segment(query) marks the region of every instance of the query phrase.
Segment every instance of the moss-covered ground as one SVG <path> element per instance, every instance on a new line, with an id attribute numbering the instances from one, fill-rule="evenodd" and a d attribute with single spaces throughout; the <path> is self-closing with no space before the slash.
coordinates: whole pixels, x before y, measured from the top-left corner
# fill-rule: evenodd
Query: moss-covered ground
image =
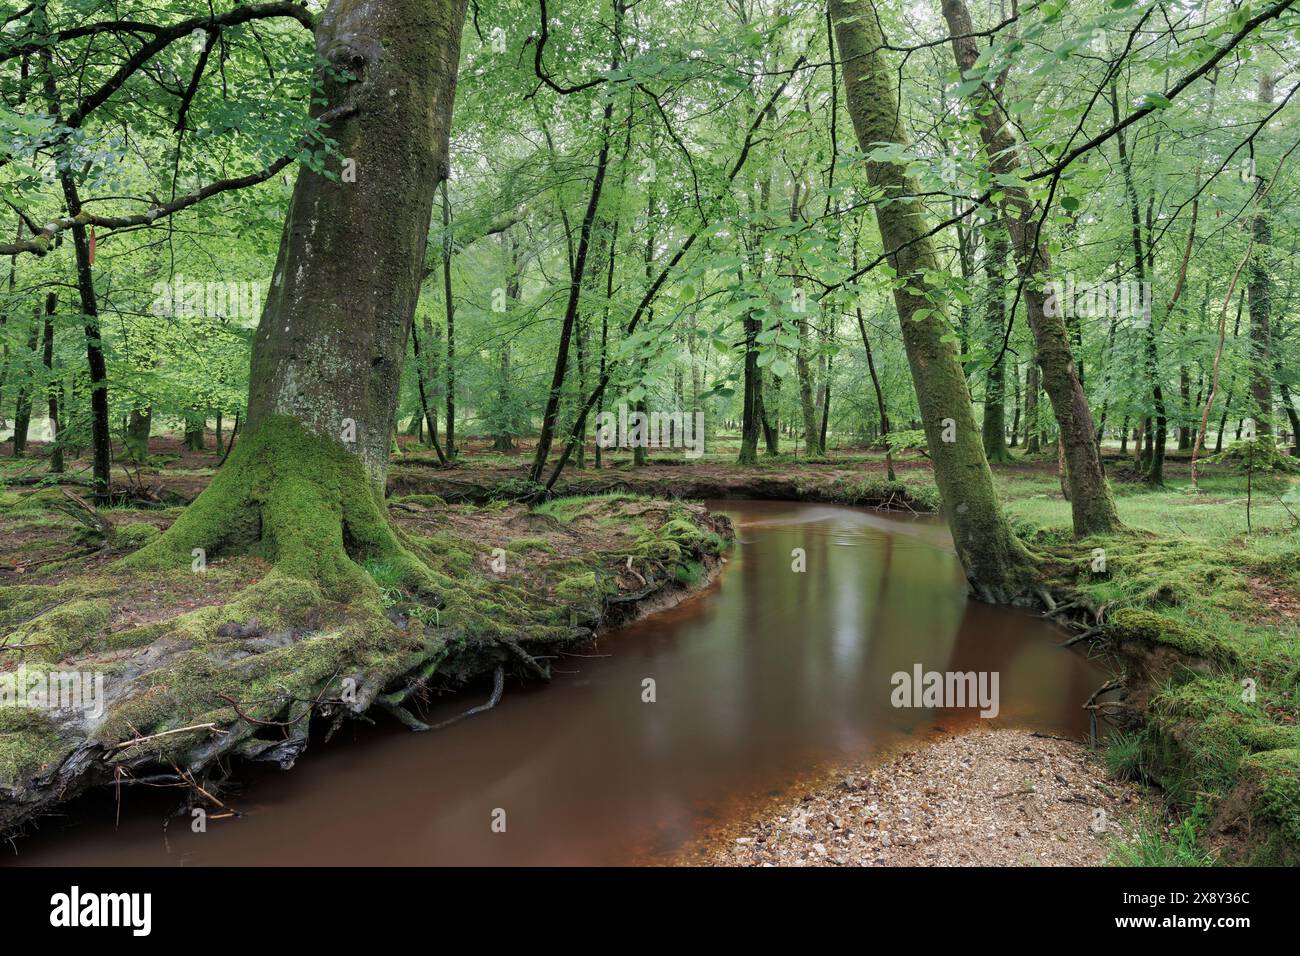
<path id="1" fill-rule="evenodd" d="M 424 702 L 494 669 L 521 678 L 545 678 L 556 649 L 588 640 L 596 628 L 629 619 L 641 601 L 684 593 L 705 583 L 730 541 L 730 526 L 698 506 L 621 494 L 554 500 L 538 507 L 501 500 L 484 506 L 450 504 L 428 493 L 378 501 L 355 460 L 274 421 L 236 451 L 189 508 L 116 506 L 98 511 L 108 528 L 96 527 L 57 487 L 16 483 L 0 490 L 0 674 L 58 671 L 103 675 L 103 714 L 0 706 L 0 831 L 11 831 L 89 786 L 166 781 L 188 787 L 194 801 L 216 793 L 231 757 L 292 763 L 316 733 L 331 733 L 343 719 L 379 708 L 420 729 Z"/>
<path id="2" fill-rule="evenodd" d="M 697 462 L 654 451 L 647 467 L 633 468 L 627 453 L 607 455 L 604 469 L 568 469 L 556 490 L 563 497 L 530 507 L 526 448 L 503 454 L 469 442 L 457 464 L 440 468 L 428 451 L 404 444 L 390 475 L 388 512 L 395 535 L 366 546 L 374 515 L 363 514 L 356 534 L 325 556 L 339 572 L 314 579 L 277 560 L 275 536 L 221 528 L 230 546 L 210 553 L 206 574 L 192 573 L 188 549 L 156 539 L 212 477 L 216 456 L 180 452 L 120 481 L 144 506 L 106 509 L 117 531 L 109 547 L 59 509 L 60 489 L 29 482 L 39 459 L 0 462 L 0 476 L 28 481 L 0 487 L 0 559 L 2 668 L 21 660 L 96 667 L 130 677 L 132 692 L 90 736 L 26 710 L 0 714 L 0 788 L 56 767 L 86 738 L 108 748 L 184 726 L 215 726 L 121 747 L 110 763 L 142 767 L 226 746 L 233 727 L 245 755 L 292 759 L 304 713 L 343 713 L 340 681 L 355 676 L 362 700 L 399 707 L 418 721 L 420 700 L 500 661 L 522 674 L 544 670 L 548 642 L 575 639 L 602 617 L 613 622 L 657 587 L 696 587 L 726 536 L 699 508 L 668 499 L 748 497 L 835 502 L 920 511 L 938 506 L 925 456 L 905 449 L 895 455 L 896 481 L 887 481 L 882 454 L 873 450 L 834 450 L 826 461 L 762 456 L 756 468 L 736 467 L 734 436 L 724 436 Z M 1202 465 L 1199 492 L 1191 490 L 1187 455 L 1170 452 L 1164 488 L 1152 489 L 1133 478 L 1128 460 L 1108 448 L 1108 471 L 1127 534 L 1075 542 L 1052 455 L 1027 460 L 1017 448 L 1010 463 L 993 467 L 999 489 L 1016 528 L 1038 554 L 1057 598 L 1095 629 L 1081 649 L 1108 657 L 1124 681 L 1095 703 L 1101 723 L 1112 725 L 1107 756 L 1113 772 L 1149 783 L 1161 793 L 1168 812 L 1152 815 L 1118 863 L 1297 862 L 1300 828 L 1300 481 L 1291 469 L 1243 469 L 1240 454 Z M 148 674 L 134 673 L 142 653 L 157 658 Z M 285 513 L 315 518 L 301 500 Z M 247 497 L 257 483 L 246 479 L 237 493 Z"/>

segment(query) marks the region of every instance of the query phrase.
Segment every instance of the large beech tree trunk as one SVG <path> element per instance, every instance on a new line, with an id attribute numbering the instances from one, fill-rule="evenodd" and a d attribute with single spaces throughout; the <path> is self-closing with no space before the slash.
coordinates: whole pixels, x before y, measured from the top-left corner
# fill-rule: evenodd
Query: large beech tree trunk
<path id="1" fill-rule="evenodd" d="M 895 288 L 894 297 L 935 473 L 956 550 L 974 592 L 989 601 L 1009 602 L 1033 587 L 1036 576 L 1027 550 L 1011 531 L 1001 511 L 957 351 L 950 339 L 951 326 L 943 309 L 904 288 Z M 893 75 L 881 53 L 883 42 L 872 0 L 830 0 L 830 11 L 841 56 L 847 103 L 860 147 L 867 152 L 880 143 L 909 143 L 898 114 Z M 867 162 L 869 182 L 884 193 L 875 206 L 878 225 L 890 263 L 901 280 L 939 269 L 920 203 L 898 199 L 920 193 L 916 183 L 895 163 Z"/>
<path id="2" fill-rule="evenodd" d="M 354 164 L 355 180 L 326 178 L 303 167 L 297 180 L 268 297 L 253 346 L 246 441 L 270 415 L 285 415 L 299 422 L 307 431 L 336 441 L 355 424 L 354 450 L 377 488 L 385 479 L 400 373 L 419 288 L 435 190 L 448 174 L 448 133 L 466 0 L 333 0 L 316 29 L 318 55 L 357 78 L 347 83 L 324 79 L 325 104 L 316 114 L 333 120 L 328 127 L 342 157 Z"/>
<path id="3" fill-rule="evenodd" d="M 344 159 L 343 175 L 327 177 L 303 167 L 299 171 L 264 312 L 253 343 L 248 411 L 244 434 L 226 466 L 162 539 L 132 556 L 141 563 L 190 562 L 190 548 L 220 549 L 256 540 L 281 571 L 320 580 L 327 593 L 345 591 L 360 581 L 355 561 L 374 554 L 400 561 L 407 556 L 383 517 L 382 499 L 401 370 L 418 294 L 435 190 L 448 174 L 448 137 L 466 0 L 333 0 L 316 25 L 316 53 L 334 68 L 322 78 L 323 102 L 313 108 Z M 354 79 L 335 80 L 336 71 L 347 71 Z M 415 560 L 403 562 L 418 577 Z"/>
<path id="4" fill-rule="evenodd" d="M 1044 294 L 1031 279 L 1037 274 L 1050 274 L 1051 263 L 1038 231 L 1039 211 L 1021 186 L 1006 186 L 1004 205 L 1014 213 L 1006 218 L 1020 272 L 1031 280 L 1025 283 L 1026 310 L 1043 382 L 1060 429 L 1075 534 L 1081 537 L 1115 531 L 1121 524 L 1102 469 L 1099 451 L 1094 440 L 1094 422 L 1069 343 L 1066 325 L 1060 309 L 1047 308 Z M 981 90 L 973 100 L 990 169 L 995 174 L 1013 174 L 1020 162 L 1020 147 L 1012 135 L 1013 126 L 996 98 Z M 965 0 L 942 0 L 942 10 L 948 25 L 957 66 L 964 73 L 973 67 L 980 53 Z"/>

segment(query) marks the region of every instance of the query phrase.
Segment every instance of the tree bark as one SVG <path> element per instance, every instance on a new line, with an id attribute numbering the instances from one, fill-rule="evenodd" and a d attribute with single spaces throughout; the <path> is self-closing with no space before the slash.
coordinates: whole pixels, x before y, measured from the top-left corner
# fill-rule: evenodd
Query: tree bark
<path id="1" fill-rule="evenodd" d="M 969 392 L 943 307 L 898 286 L 894 297 L 935 474 L 958 557 L 975 594 L 993 603 L 1013 600 L 1032 587 L 1037 577 L 1027 550 L 1011 531 L 1003 515 L 974 418 Z M 909 144 L 898 114 L 893 78 L 881 55 L 883 41 L 872 0 L 829 0 L 842 63 L 846 100 L 861 150 L 870 151 L 879 143 Z M 898 277 L 920 282 L 920 276 L 939 267 L 919 203 L 905 199 L 920 193 L 916 183 L 896 164 L 867 161 L 868 179 L 884 196 L 875 205 L 876 218 L 888 258 Z"/>
<path id="2" fill-rule="evenodd" d="M 990 239 L 986 269 L 989 285 L 986 307 L 986 342 L 993 353 L 993 360 L 987 370 L 983 408 L 982 438 L 986 456 L 990 462 L 1006 463 L 1011 460 L 1006 438 L 1004 365 L 1005 357 L 1001 350 L 1006 320 L 1004 270 L 1009 251 L 1009 241 L 1002 224 L 997 224 Z"/>
<path id="3" fill-rule="evenodd" d="M 302 168 L 299 172 L 265 309 L 254 340 L 245 441 L 271 416 L 282 415 L 296 420 L 309 432 L 338 442 L 346 424 L 355 424 L 355 450 L 374 486 L 383 488 L 398 384 L 416 299 L 435 189 L 448 175 L 447 139 L 465 0 L 334 0 L 317 25 L 317 50 L 338 69 L 352 71 L 356 82 L 325 79 L 326 108 L 316 114 L 334 120 L 328 131 L 357 169 L 356 183 L 339 182 Z"/>
<path id="4" fill-rule="evenodd" d="M 369 556 L 395 562 L 412 581 L 429 581 L 429 569 L 405 548 L 385 518 L 382 502 L 401 372 L 420 285 L 435 191 L 448 172 L 448 137 L 466 0 L 333 0 L 315 26 L 317 54 L 333 68 L 317 76 L 322 88 L 312 111 L 356 170 L 355 182 L 300 168 L 264 310 L 253 342 L 248 413 L 242 437 L 226 465 L 164 535 L 128 559 L 145 566 L 189 565 L 191 549 L 224 550 L 257 542 L 280 574 L 315 581 L 328 596 L 349 601 L 375 587 L 358 563 Z"/>
<path id="5" fill-rule="evenodd" d="M 1249 380 L 1251 396 L 1256 410 L 1256 435 L 1271 436 L 1273 432 L 1273 409 L 1272 378 L 1273 370 L 1271 332 L 1271 283 L 1269 259 L 1272 236 L 1271 212 L 1266 202 L 1260 202 L 1250 225 L 1254 242 L 1247 290 L 1248 298 L 1250 349 Z M 1258 98 L 1261 104 L 1270 105 L 1274 98 L 1274 84 L 1272 76 L 1266 73 L 1261 78 Z M 1267 189 L 1267 182 L 1257 173 L 1256 190 Z"/>
<path id="6" fill-rule="evenodd" d="M 152 420 L 152 408 L 146 408 L 142 409 L 137 407 L 131 410 L 128 419 L 124 442 L 128 456 L 135 463 L 142 463 L 147 459 Z"/>
<path id="7" fill-rule="evenodd" d="M 58 296 L 57 292 L 48 292 L 46 298 L 43 337 L 42 359 L 45 370 L 47 411 L 51 438 L 49 448 L 49 472 L 53 474 L 64 473 L 64 455 L 59 430 L 59 399 L 60 387 L 54 375 L 53 359 L 55 336 L 53 317 L 57 310 Z"/>
<path id="8" fill-rule="evenodd" d="M 28 381 L 22 381 L 17 392 L 12 439 L 12 457 L 19 458 L 25 454 L 33 408 L 33 384 Z M 25 350 L 30 354 L 35 354 L 40 344 L 41 317 L 38 310 L 32 318 L 32 323 Z"/>
<path id="9" fill-rule="evenodd" d="M 447 340 L 446 345 L 446 417 L 445 438 L 446 456 L 449 461 L 456 458 L 455 432 L 455 312 L 452 283 L 451 261 L 452 254 L 451 217 L 447 179 L 442 180 L 442 263 Z"/>
<path id="10" fill-rule="evenodd" d="M 1074 531 L 1077 536 L 1108 533 L 1122 527 L 1104 474 L 1094 438 L 1093 418 L 1070 345 L 1062 310 L 1050 307 L 1034 279 L 1038 274 L 1050 274 L 1052 264 L 1039 232 L 1039 211 L 1022 186 L 1005 186 L 1004 208 L 1015 211 L 1006 220 L 1024 284 L 1025 305 L 1044 385 L 1060 430 L 1068 476 Z M 1021 146 L 1012 135 L 1013 126 L 995 96 L 976 96 L 981 138 L 993 174 L 1012 174 L 1020 165 Z M 979 52 L 965 0 L 942 0 L 943 12 L 950 31 L 956 64 L 963 73 L 975 65 Z"/>

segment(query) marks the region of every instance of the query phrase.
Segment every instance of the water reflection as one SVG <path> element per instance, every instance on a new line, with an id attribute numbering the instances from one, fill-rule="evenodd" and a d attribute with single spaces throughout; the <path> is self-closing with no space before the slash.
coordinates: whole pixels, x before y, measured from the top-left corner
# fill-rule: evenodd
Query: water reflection
<path id="1" fill-rule="evenodd" d="M 978 721 L 974 708 L 958 712 L 892 708 L 890 675 L 920 662 L 926 670 L 999 671 L 1001 723 L 1078 736 L 1087 731 L 1080 705 L 1105 676 L 1080 656 L 1056 648 L 1060 635 L 1035 616 L 969 603 L 943 528 L 928 520 L 900 520 L 847 508 L 767 502 L 716 502 L 736 522 L 739 543 L 721 579 L 703 596 L 603 639 L 583 657 L 565 657 L 551 686 L 510 687 L 498 708 L 439 732 L 417 736 L 394 727 L 356 728 L 351 739 L 311 750 L 292 773 L 258 770 L 229 801 L 246 815 L 195 835 L 178 819 L 164 841 L 160 818 L 176 801 L 137 791 L 125 792 L 122 825 L 114 831 L 112 797 L 81 804 L 64 833 L 48 822 L 14 862 L 41 864 L 465 864 L 620 863 L 654 860 L 745 803 L 828 761 L 856 757 L 911 734 Z M 444 702 L 429 715 L 433 721 L 465 707 L 461 700 Z M 642 703 L 642 680 L 656 680 L 657 702 Z M 505 809 L 506 833 L 491 832 L 491 814 Z M 795 547 L 806 552 L 806 572 L 791 570 Z"/>

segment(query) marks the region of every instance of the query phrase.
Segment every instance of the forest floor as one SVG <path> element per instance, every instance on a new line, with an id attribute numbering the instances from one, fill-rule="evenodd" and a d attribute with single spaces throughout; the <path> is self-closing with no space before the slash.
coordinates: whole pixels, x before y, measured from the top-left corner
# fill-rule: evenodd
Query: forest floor
<path id="1" fill-rule="evenodd" d="M 91 787 L 117 783 L 177 786 L 191 803 L 215 803 L 231 757 L 291 765 L 310 740 L 375 707 L 419 730 L 430 699 L 496 670 L 496 681 L 544 678 L 556 651 L 588 642 L 596 632 L 670 605 L 704 587 L 717 574 L 731 536 L 730 523 L 696 504 L 618 493 L 528 506 L 503 500 L 480 507 L 417 495 L 389 502 L 390 519 L 408 550 L 443 584 L 432 603 L 408 589 L 401 568 L 364 558 L 366 587 L 350 597 L 328 596 L 254 553 L 213 554 L 202 570 L 138 568 L 125 560 L 173 524 L 184 507 L 165 504 L 178 482 L 207 484 L 215 461 L 196 453 L 162 452 L 145 495 L 100 510 L 87 507 L 76 486 L 14 483 L 0 490 L 0 674 L 65 673 L 103 675 L 102 708 L 64 709 L 0 706 L 0 833 L 10 832 Z M 36 459 L 7 463 L 7 473 L 30 474 Z M 167 475 L 173 463 L 185 474 Z"/>
<path id="2" fill-rule="evenodd" d="M 994 465 L 995 478 L 1016 531 L 1039 553 L 1062 607 L 1083 615 L 1092 649 L 1121 679 L 1095 702 L 1098 719 L 1112 728 L 1103 758 L 1117 794 L 1132 780 L 1159 795 L 1162 811 L 1136 821 L 1129 861 L 1171 864 L 1202 862 L 1217 853 L 1225 862 L 1300 862 L 1300 478 L 1293 474 L 1245 474 L 1227 464 L 1204 464 L 1199 494 L 1190 489 L 1188 453 L 1169 452 L 1163 487 L 1152 488 L 1135 478 L 1130 460 L 1107 448 L 1108 471 L 1126 533 L 1073 541 L 1053 454 Z M 685 499 L 772 498 L 927 511 L 939 503 L 924 455 L 913 451 L 896 457 L 896 481 L 887 481 L 882 455 L 873 450 L 835 450 L 828 461 L 762 456 L 755 468 L 736 467 L 734 440 L 693 461 L 654 450 L 648 466 L 635 469 L 626 452 L 607 456 L 605 469 L 569 467 L 555 490 L 568 498 L 528 507 L 530 448 L 500 454 L 475 438 L 463 443 L 460 461 L 441 467 L 430 452 L 404 439 L 390 474 L 390 516 L 405 533 L 443 555 L 444 570 L 493 581 L 493 549 L 499 547 L 522 602 L 552 609 L 565 630 L 616 623 L 634 608 L 648 608 L 707 579 L 724 529 Z M 89 473 L 89 461 L 72 459 L 61 488 L 51 484 L 39 444 L 25 458 L 0 461 L 0 643 L 25 633 L 23 620 L 45 608 L 67 615 L 61 599 L 16 602 L 12 595 L 100 572 L 168 525 L 213 476 L 217 453 L 186 451 L 173 439 L 159 438 L 146 467 L 115 470 L 120 504 L 100 512 L 117 528 L 111 546 L 61 506 Z M 95 659 L 117 645 L 128 658 L 156 628 L 179 615 L 203 618 L 203 651 L 233 639 L 240 655 L 273 649 L 278 637 L 265 622 L 217 619 L 268 571 L 256 556 L 230 556 L 205 575 L 115 576 L 92 596 L 79 596 L 73 608 L 89 612 L 77 653 L 59 666 Z M 990 762 L 990 788 L 1014 770 L 1018 737 L 975 741 Z M 36 746 L 8 757 L 0 745 L 0 784 L 59 757 Z M 185 704 L 186 721 L 238 722 L 238 715 L 219 699 Z M 119 729 L 115 744 L 183 723 L 179 711 Z M 940 749 L 893 768 L 961 766 L 955 752 Z M 317 633 L 318 621 L 297 622 L 287 633 Z M 1085 759 L 1064 744 L 1051 760 Z M 828 807 L 843 795 L 815 791 Z M 384 568 L 367 568 L 383 589 Z M 862 766 L 845 775 L 876 779 Z M 387 602 L 405 614 L 400 593 Z"/>

